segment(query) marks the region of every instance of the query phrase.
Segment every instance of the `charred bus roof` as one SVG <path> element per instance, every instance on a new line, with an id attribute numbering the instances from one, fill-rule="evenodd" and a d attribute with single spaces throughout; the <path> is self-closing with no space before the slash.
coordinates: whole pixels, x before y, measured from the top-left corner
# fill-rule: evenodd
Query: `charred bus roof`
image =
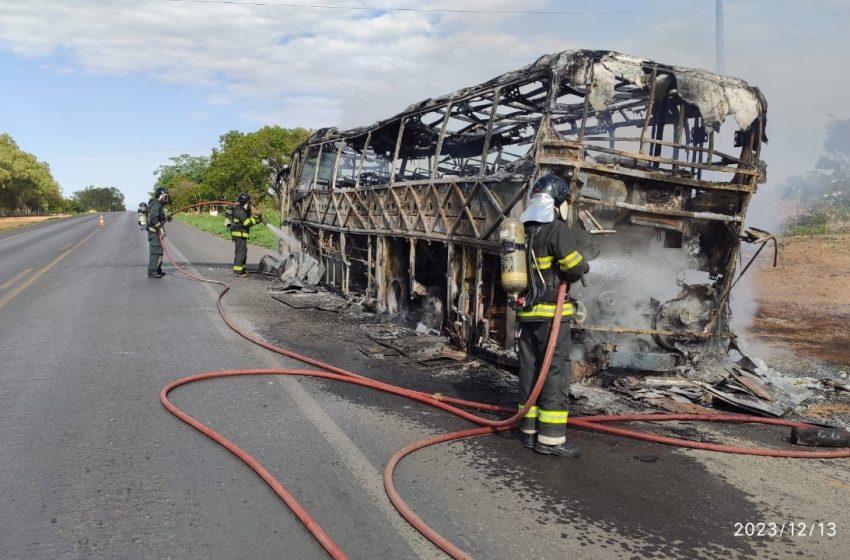
<path id="1" fill-rule="evenodd" d="M 647 90 L 653 75 L 667 90 L 675 90 L 679 98 L 700 115 L 705 124 L 717 130 L 729 115 L 733 116 L 741 130 L 748 130 L 757 118 L 765 116 L 768 105 L 759 89 L 738 78 L 720 75 L 705 70 L 688 67 L 666 65 L 657 62 L 612 51 L 579 49 L 544 55 L 532 64 L 496 77 L 483 83 L 434 98 L 430 98 L 411 105 L 398 114 L 370 125 L 341 131 L 333 127 L 319 129 L 304 143 L 310 145 L 345 139 L 364 141 L 367 133 L 381 130 L 406 117 L 427 113 L 435 108 L 473 98 L 485 92 L 543 79 L 559 83 L 562 89 L 575 87 L 583 90 L 588 83 L 587 97 L 591 106 L 599 112 L 618 101 L 618 89 L 627 84 L 637 90 Z M 423 148 L 437 141 L 434 134 L 411 137 Z M 384 145 L 389 149 L 395 146 L 395 137 L 385 139 Z"/>

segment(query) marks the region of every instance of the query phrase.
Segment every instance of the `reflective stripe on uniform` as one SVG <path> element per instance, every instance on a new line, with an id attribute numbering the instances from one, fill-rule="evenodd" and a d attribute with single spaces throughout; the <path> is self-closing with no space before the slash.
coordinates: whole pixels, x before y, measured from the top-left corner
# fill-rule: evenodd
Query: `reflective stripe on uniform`
<path id="1" fill-rule="evenodd" d="M 231 234 L 232 237 L 249 238 L 250 236 L 249 232 L 232 231 Z"/>
<path id="2" fill-rule="evenodd" d="M 238 272 L 243 271 L 245 267 L 240 265 L 233 265 L 233 270 Z"/>
<path id="3" fill-rule="evenodd" d="M 538 421 L 541 423 L 550 424 L 567 424 L 568 420 L 568 411 L 551 411 L 540 409 Z"/>
<path id="4" fill-rule="evenodd" d="M 552 265 L 554 258 L 553 256 L 546 256 L 544 257 L 540 257 L 536 258 L 534 263 L 532 263 L 533 268 L 540 270 L 548 270 Z"/>
<path id="5" fill-rule="evenodd" d="M 582 255 L 577 251 L 573 251 L 573 252 L 562 258 L 558 260 L 559 267 L 562 271 L 566 271 L 578 265 L 583 259 Z"/>
<path id="6" fill-rule="evenodd" d="M 250 227 L 257 224 L 256 218 L 252 216 L 243 220 L 242 225 L 246 227 Z"/>
<path id="7" fill-rule="evenodd" d="M 539 407 L 535 405 L 535 406 L 530 407 L 528 411 L 525 415 L 524 418 L 538 418 Z M 524 404 L 520 404 L 519 407 L 520 411 L 523 408 Z"/>
<path id="8" fill-rule="evenodd" d="M 556 309 L 556 304 L 544 303 L 537 303 L 531 310 L 525 311 L 517 311 L 517 318 L 554 318 Z M 565 301 L 561 316 L 564 317 L 571 317 L 573 314 L 573 305 Z"/>

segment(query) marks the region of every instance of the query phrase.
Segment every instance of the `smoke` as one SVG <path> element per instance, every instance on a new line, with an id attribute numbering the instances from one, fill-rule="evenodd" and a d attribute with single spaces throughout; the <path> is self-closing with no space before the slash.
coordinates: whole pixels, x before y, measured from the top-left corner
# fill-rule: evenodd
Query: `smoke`
<path id="1" fill-rule="evenodd" d="M 695 264 L 687 246 L 679 249 L 664 247 L 664 236 L 649 230 L 632 230 L 624 229 L 615 236 L 602 240 L 599 249 L 600 256 L 590 261 L 591 271 L 587 278 L 588 287 L 575 286 L 574 295 L 584 303 L 588 310 L 588 324 L 605 324 L 626 327 L 651 328 L 653 319 L 650 303 L 653 299 L 662 303 L 676 297 L 681 291 L 680 282 L 697 283 L 708 281 L 707 274 L 695 270 Z"/>
<path id="2" fill-rule="evenodd" d="M 786 207 L 787 203 L 783 199 L 780 184 L 770 183 L 760 186 L 750 202 L 747 211 L 745 226 L 758 228 L 778 235 L 782 228 L 785 218 L 789 216 L 789 212 Z"/>
<path id="3" fill-rule="evenodd" d="M 732 293 L 730 303 L 732 316 L 730 326 L 737 337 L 737 344 L 743 354 L 752 358 L 757 356 L 770 364 L 788 355 L 790 350 L 769 343 L 750 330 L 754 323 L 759 306 L 752 268 L 736 285 Z M 753 269 L 758 265 L 754 264 Z"/>
<path id="4" fill-rule="evenodd" d="M 738 343 L 745 355 L 756 355 L 768 359 L 774 358 L 778 352 L 776 348 L 758 341 L 756 337 L 748 330 L 753 326 L 759 310 L 759 292 L 756 280 L 759 268 L 772 266 L 773 253 L 774 249 L 772 243 L 768 243 L 750 267 L 745 275 L 739 279 L 732 290 L 730 297 L 730 305 L 731 315 L 730 326 L 732 330 L 738 337 Z M 741 257 L 738 264 L 737 275 L 746 266 L 759 246 L 755 245 L 744 244 L 741 249 Z"/>
<path id="5" fill-rule="evenodd" d="M 280 238 L 284 245 L 284 253 L 293 254 L 301 254 L 301 246 L 298 240 L 293 236 L 285 232 L 279 228 L 270 224 L 266 223 L 267 228 L 273 232 L 278 238 Z"/>
<path id="6" fill-rule="evenodd" d="M 745 228 L 754 227 L 779 236 L 787 219 L 792 216 L 792 208 L 783 196 L 784 183 L 777 184 L 775 182 L 761 185 L 750 201 L 746 214 Z M 736 334 L 745 334 L 748 328 L 752 326 L 758 311 L 757 291 L 754 281 L 758 268 L 773 259 L 773 243 L 768 243 L 747 272 L 735 285 L 730 295 L 731 327 Z M 739 275 L 761 245 L 741 243 L 740 256 L 736 273 Z"/>
<path id="7" fill-rule="evenodd" d="M 758 304 L 756 291 L 753 282 L 756 264 L 754 264 L 745 276 L 740 279 L 732 290 L 730 298 L 730 307 L 732 315 L 730 323 L 732 330 L 737 334 L 745 333 L 748 328 L 752 326 L 758 311 L 759 304 Z M 745 259 L 745 263 L 749 259 Z"/>

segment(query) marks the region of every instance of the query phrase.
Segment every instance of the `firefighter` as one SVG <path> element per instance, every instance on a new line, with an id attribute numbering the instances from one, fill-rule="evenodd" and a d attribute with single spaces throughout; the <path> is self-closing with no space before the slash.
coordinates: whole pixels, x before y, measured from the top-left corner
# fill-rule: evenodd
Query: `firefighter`
<path id="1" fill-rule="evenodd" d="M 235 206 L 233 208 L 233 215 L 231 229 L 231 237 L 234 242 L 235 248 L 235 252 L 233 268 L 234 275 L 238 277 L 245 277 L 248 275 L 245 269 L 245 265 L 247 258 L 247 241 L 250 236 L 250 228 L 264 221 L 262 214 L 252 215 L 252 207 L 250 195 L 243 192 L 238 195 Z"/>
<path id="2" fill-rule="evenodd" d="M 522 445 L 542 454 L 563 457 L 578 457 L 581 449 L 565 442 L 568 414 L 568 398 L 571 376 L 569 357 L 570 334 L 569 321 L 573 319 L 574 307 L 565 297 L 561 318 L 554 317 L 558 287 L 561 282 L 571 283 L 580 280 L 589 270 L 589 266 L 577 249 L 573 233 L 560 212 L 560 207 L 568 198 L 569 188 L 565 181 L 556 175 L 549 174 L 541 177 L 531 187 L 529 205 L 520 218 L 524 225 L 529 253 L 529 283 L 536 283 L 536 288 L 528 293 L 535 294 L 517 314 L 519 325 L 519 383 L 518 402 L 523 406 L 537 380 L 544 357 L 553 319 L 561 321 L 560 328 L 549 373 L 536 404 L 526 414 L 519 426 Z"/>
<path id="3" fill-rule="evenodd" d="M 161 237 L 165 237 L 164 223 L 172 220 L 171 216 L 166 216 L 164 207 L 169 201 L 169 195 L 167 189 L 163 187 L 156 187 L 153 198 L 149 201 L 147 211 L 147 224 L 148 238 L 150 250 L 149 263 L 147 273 L 149 278 L 161 278 L 166 274 L 162 271 L 163 251 L 163 247 Z"/>

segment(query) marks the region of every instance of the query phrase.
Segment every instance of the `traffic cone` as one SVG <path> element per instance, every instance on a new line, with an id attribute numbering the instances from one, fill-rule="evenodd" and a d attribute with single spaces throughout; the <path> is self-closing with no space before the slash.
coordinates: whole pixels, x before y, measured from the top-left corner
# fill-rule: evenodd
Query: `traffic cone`
<path id="1" fill-rule="evenodd" d="M 103 215 L 101 214 L 99 218 L 98 225 L 100 227 L 106 226 L 105 225 L 105 223 Z"/>

